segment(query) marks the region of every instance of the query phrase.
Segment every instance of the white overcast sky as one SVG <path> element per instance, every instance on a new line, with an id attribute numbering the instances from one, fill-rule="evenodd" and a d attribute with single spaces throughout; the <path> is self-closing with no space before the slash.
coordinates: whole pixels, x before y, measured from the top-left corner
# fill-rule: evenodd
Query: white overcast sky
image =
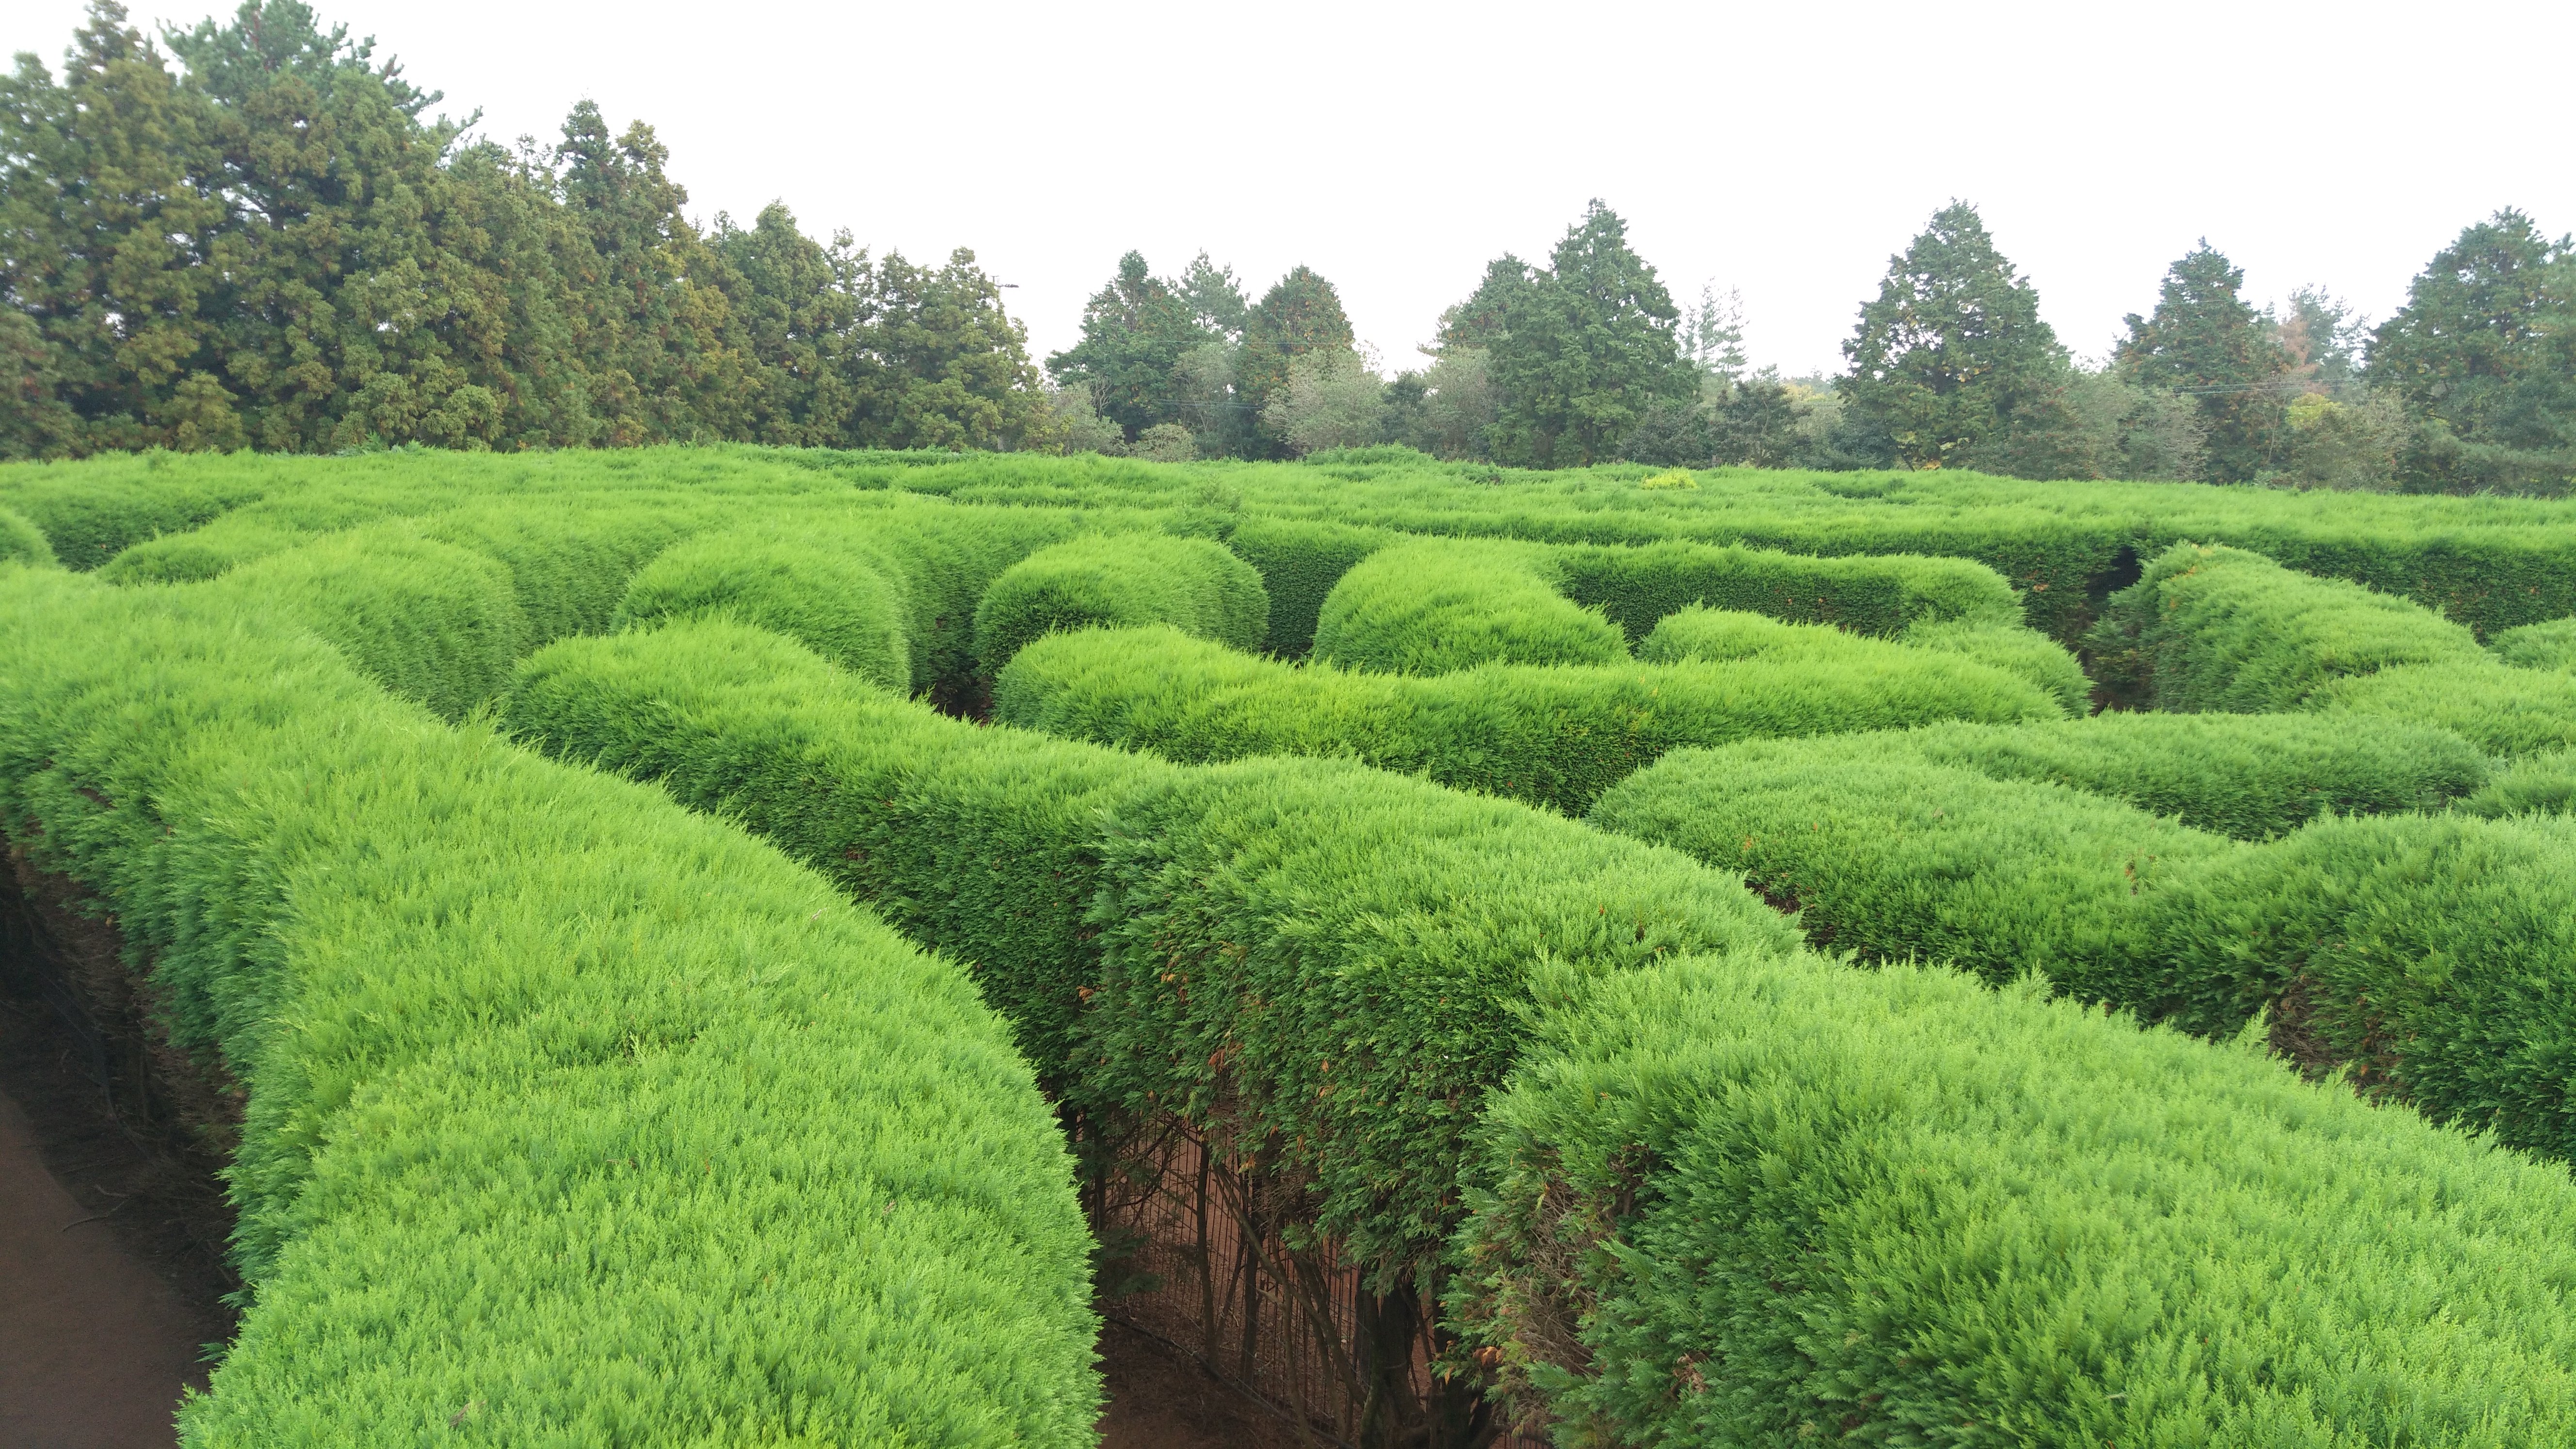
<path id="1" fill-rule="evenodd" d="M 2407 279 L 2465 224 L 2513 204 L 2556 235 L 2576 228 L 2576 132 L 2566 90 L 2576 4 L 2507 0 L 2476 7 L 2176 1 L 2154 4 L 1514 5 L 812 4 L 781 0 L 564 6 L 531 0 L 322 0 L 322 14 L 376 39 L 457 115 L 480 106 L 488 134 L 550 137 L 577 98 L 656 127 L 701 219 L 785 200 L 806 228 L 929 261 L 965 244 L 1002 280 L 1039 356 L 1071 344 L 1082 304 L 1130 247 L 1172 273 L 1205 248 L 1256 295 L 1290 265 L 1309 263 L 1338 284 L 1361 338 L 1402 366 L 1496 254 L 1540 258 L 1594 195 L 1609 201 L 1678 298 L 1711 281 L 1743 291 L 1752 359 L 1793 372 L 1835 367 L 1858 305 L 1928 215 L 1954 195 L 1978 203 L 2001 247 L 2039 287 L 2044 314 L 2079 355 L 2105 353 L 2127 312 L 2151 308 L 2162 269 L 2203 235 L 2243 266 L 2257 300 L 2316 282 L 2380 317 L 2400 303 Z M 60 61 L 80 0 L 6 0 L 0 45 Z M 138 20 L 193 21 L 208 12 L 182 0 L 128 0 Z"/>

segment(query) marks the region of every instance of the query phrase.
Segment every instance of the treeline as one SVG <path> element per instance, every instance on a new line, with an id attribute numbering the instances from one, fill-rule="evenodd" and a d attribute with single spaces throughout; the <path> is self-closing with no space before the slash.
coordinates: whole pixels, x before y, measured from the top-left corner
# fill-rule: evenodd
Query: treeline
<path id="1" fill-rule="evenodd" d="M 1281 284 L 1327 303 L 1334 327 L 1301 334 L 1231 328 L 1197 299 L 1232 282 L 1203 255 L 1180 280 L 1156 281 L 1136 254 L 1086 313 L 1083 342 L 1047 364 L 1067 389 L 1114 401 L 1093 424 L 1084 396 L 1070 399 L 1085 445 L 1162 457 L 1291 455 L 1323 448 L 1400 443 L 1440 456 L 1542 468 L 1625 460 L 1663 467 L 1967 468 L 2034 479 L 2136 478 L 2417 491 L 2563 494 L 2576 488 L 2576 243 L 2550 239 L 2510 208 L 2468 228 L 2415 278 L 2405 308 L 2374 329 L 2321 289 L 2301 288 L 2279 309 L 2258 309 L 2241 296 L 2243 272 L 2205 242 L 2171 265 L 2152 315 L 2131 315 L 2106 364 L 2079 363 L 2039 316 L 2035 289 L 1997 249 L 1973 206 L 1953 202 L 1896 258 L 1845 346 L 1846 374 L 1793 380 L 1745 367 L 1740 308 L 1708 291 L 1683 308 L 1627 242 L 1622 220 L 1596 200 L 1540 267 L 1506 254 L 1444 319 L 1427 367 L 1380 381 L 1353 349 L 1330 285 L 1302 268 Z M 1267 386 L 1227 388 L 1230 366 L 1260 366 Z"/>
<path id="2" fill-rule="evenodd" d="M 0 96 L 0 457 L 59 456 L 142 448 L 334 451 L 409 443 L 451 447 L 621 446 L 698 438 L 844 447 L 1015 447 L 1046 443 L 1054 420 L 1017 324 L 967 250 L 933 267 L 804 236 L 784 206 L 769 206 L 749 225 L 693 226 L 654 132 L 639 122 L 615 134 L 594 104 L 574 106 L 555 145 L 474 141 L 463 124 L 423 116 L 439 100 L 296 0 L 248 0 L 232 19 L 145 39 L 114 0 L 94 0 L 58 77 L 22 53 Z"/>

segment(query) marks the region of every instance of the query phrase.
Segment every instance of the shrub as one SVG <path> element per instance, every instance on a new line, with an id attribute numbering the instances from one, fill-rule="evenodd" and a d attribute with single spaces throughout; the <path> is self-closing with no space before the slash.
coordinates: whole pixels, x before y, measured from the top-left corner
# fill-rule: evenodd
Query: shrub
<path id="1" fill-rule="evenodd" d="M 1353 528 L 1335 524 L 1254 518 L 1234 526 L 1227 538 L 1228 547 L 1258 570 L 1271 603 L 1267 645 L 1276 653 L 1292 656 L 1306 653 L 1312 645 L 1318 615 L 1324 600 L 1350 567 L 1399 536 L 1381 530 Z"/>
<path id="2" fill-rule="evenodd" d="M 1897 639 L 1907 646 L 1955 653 L 2029 681 L 2054 696 L 2069 715 L 2082 716 L 2090 712 L 2093 685 L 2076 656 L 2044 634 L 2019 624 L 1976 620 L 1925 620 L 1909 625 Z"/>
<path id="3" fill-rule="evenodd" d="M 1921 959 L 1954 963 L 1998 984 L 2036 970 L 2079 999 L 2137 1006 L 2157 998 L 2162 986 L 2142 901 L 2178 870 L 2245 848 L 2226 839 L 2152 816 L 2128 804 L 2042 781 L 2001 779 L 1889 749 L 1878 736 L 1751 742 L 1720 749 L 1678 751 L 1604 793 L 1589 818 L 1600 827 L 1670 846 L 1722 870 L 1737 870 L 1779 907 L 1795 911 L 1810 941 L 1881 962 Z"/>
<path id="4" fill-rule="evenodd" d="M 1482 664 L 1596 664 L 1626 660 L 1626 639 L 1611 621 L 1564 598 L 1553 583 L 1547 551 L 1504 543 L 1421 538 L 1387 546 L 1348 569 L 1323 602 L 1313 637 L 1315 658 L 1362 670 L 1403 674 L 1438 674 Z"/>
<path id="5" fill-rule="evenodd" d="M 2456 808 L 2467 814 L 2490 819 L 2529 814 L 2559 815 L 2576 814 L 2576 749 L 2561 749 L 2514 760 L 2493 775 L 2484 787 L 2456 804 Z"/>
<path id="6" fill-rule="evenodd" d="M 2501 662 L 2510 666 L 2538 669 L 2576 670 L 2576 617 L 2531 624 L 2500 632 L 2490 640 L 2490 647 Z"/>
<path id="7" fill-rule="evenodd" d="M 1388 1284 L 1432 1264 L 1455 1217 L 1454 1173 L 1479 1101 L 1516 1055 L 1539 962 L 1582 974 L 1620 970 L 1674 951 L 1795 949 L 1795 935 L 1730 878 L 1663 851 L 1504 801 L 1483 800 L 1333 760 L 1263 760 L 1194 769 L 1005 728 L 979 728 L 867 689 L 781 637 L 712 620 L 551 646 L 528 660 L 504 710 L 510 727 L 552 752 L 662 781 L 680 800 L 731 815 L 827 872 L 923 942 L 969 963 L 1068 1114 L 1095 1133 L 1170 1112 L 1263 1159 L 1282 1181 L 1310 1183 L 1295 1209 Z"/>
<path id="8" fill-rule="evenodd" d="M 627 627 L 682 618 L 727 616 L 792 637 L 848 672 L 892 691 L 910 693 L 913 677 L 906 631 L 906 601 L 902 591 L 864 552 L 758 529 L 699 536 L 664 553 L 634 578 L 615 619 Z"/>
<path id="9" fill-rule="evenodd" d="M 1562 1444 L 1975 1443 L 2506 1446 L 2576 1439 L 2575 1196 L 2562 1169 L 2293 1078 L 2254 1052 L 2131 1027 L 2064 1001 L 1905 965 L 1852 974 L 1807 962 L 1679 960 L 1600 980 L 1540 1023 L 1511 1082 L 1489 1108 L 1472 1217 L 1459 1238 L 1452 1319 L 1523 1425 Z"/>
<path id="10" fill-rule="evenodd" d="M 1965 559 L 1911 556 L 1815 557 L 1751 548 L 1670 542 L 1634 547 L 1559 547 L 1548 553 L 1566 595 L 1618 622 L 1630 640 L 1643 639 L 1663 618 L 1693 605 L 1758 613 L 1792 622 L 1835 624 L 1859 635 L 1894 636 L 1916 622 L 1966 620 L 2018 625 L 2022 614 L 2008 582 L 1988 567 Z"/>
<path id="11" fill-rule="evenodd" d="M 2090 682 L 2073 656 L 2041 635 L 2020 626 L 1968 620 L 1928 621 L 1909 627 L 1894 641 L 1862 637 L 1832 626 L 1788 623 L 1758 614 L 1691 605 L 1664 617 L 1638 646 L 1640 660 L 1667 663 L 1693 659 L 1711 662 L 1739 659 L 1831 659 L 1892 669 L 1905 669 L 1926 650 L 1960 656 L 2024 680 L 2052 695 L 2064 712 L 2082 714 L 2089 702 Z"/>
<path id="12" fill-rule="evenodd" d="M 329 535 L 237 569 L 208 587 L 246 613 L 264 612 L 295 622 L 339 648 L 360 673 L 451 722 L 502 688 L 528 642 L 528 626 L 503 567 L 478 554 L 418 537 L 405 523 L 393 523 Z"/>
<path id="13" fill-rule="evenodd" d="M 2117 693 L 2171 711 L 2279 712 L 2297 709 L 2333 681 L 2402 665 L 2486 660 L 2469 631 L 2415 605 L 2351 583 L 2297 574 L 2261 556 L 2233 548 L 2182 544 L 2158 557 L 2134 586 L 2112 597 L 2088 642 L 2103 681 Z"/>
<path id="14" fill-rule="evenodd" d="M 2519 756 L 2576 746 L 2576 674 L 2510 667 L 2474 657 L 2434 664 L 2395 667 L 2332 682 L 2309 699 L 2310 706 L 2358 733 L 2379 730 L 2394 721 L 2444 728 L 2499 756 Z"/>
<path id="15" fill-rule="evenodd" d="M 1256 571 L 1222 545 L 1203 539 L 1135 533 L 1076 538 L 1035 552 L 1000 573 L 975 609 L 976 650 L 983 667 L 996 671 L 1028 643 L 1051 632 L 1094 625 L 1121 626 L 1164 624 L 1241 649 L 1258 649 L 1267 630 L 1269 602 Z"/>
<path id="16" fill-rule="evenodd" d="M 12 562 L 37 566 L 53 566 L 56 561 L 50 545 L 44 534 L 19 513 L 0 506 L 0 563 Z"/>
<path id="17" fill-rule="evenodd" d="M 219 585 L 135 592 L 17 569 L 0 576 L 0 814 L 31 863 L 93 891 L 148 979 L 174 1047 L 247 1091 L 228 1186 L 241 1221 L 233 1252 L 253 1290 L 237 1341 L 180 1418 L 189 1445 L 342 1445 L 444 1439 L 489 1444 L 686 1440 L 1091 1444 L 1098 1401 L 1086 1234 L 1054 1117 L 961 971 L 906 944 L 819 879 L 723 823 L 676 810 L 660 792 L 538 760 L 480 730 L 451 731 L 362 681 L 330 649 L 269 624 L 260 593 Z"/>
<path id="18" fill-rule="evenodd" d="M 1745 664 L 1599 667 L 1485 666 L 1426 678 L 1350 672 L 1327 664 L 1300 666 L 1253 658 L 1165 630 L 1094 631 L 1051 637 L 1023 651 L 996 681 L 994 717 L 1033 730 L 1155 751 L 1175 760 L 1200 762 L 1266 755 L 1343 757 L 1450 785 L 1580 814 L 1604 788 L 1676 747 L 1751 738 L 1877 729 L 1934 719 L 2028 720 L 2057 717 L 2055 703 L 2022 681 L 1963 659 L 1862 641 L 1895 659 L 1796 659 Z"/>

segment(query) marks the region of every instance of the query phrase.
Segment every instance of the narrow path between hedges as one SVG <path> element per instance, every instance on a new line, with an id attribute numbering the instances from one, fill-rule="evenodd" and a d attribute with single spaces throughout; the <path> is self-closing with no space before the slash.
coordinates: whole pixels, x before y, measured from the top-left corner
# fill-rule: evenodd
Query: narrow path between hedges
<path id="1" fill-rule="evenodd" d="M 0 1444 L 15 1449 L 130 1449 L 176 1443 L 172 1414 L 184 1385 L 206 1383 L 201 1347 L 228 1332 L 213 1282 L 187 1249 L 156 1248 L 155 1223 L 123 1221 L 128 1215 L 149 1216 L 157 1206 L 136 1180 L 155 1171 L 148 1152 L 116 1128 L 95 1086 L 50 1057 L 47 1039 L 20 999 L 0 999 L 0 1213 Z"/>

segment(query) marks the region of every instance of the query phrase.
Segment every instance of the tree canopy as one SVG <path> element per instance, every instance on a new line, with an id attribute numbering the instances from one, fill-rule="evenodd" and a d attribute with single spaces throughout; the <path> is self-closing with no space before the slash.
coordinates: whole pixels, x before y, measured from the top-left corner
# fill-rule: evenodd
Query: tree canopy
<path id="1" fill-rule="evenodd" d="M 1851 371 L 1842 384 L 1853 419 L 1876 430 L 1901 465 L 1926 469 L 1956 464 L 1973 446 L 2004 431 L 2019 415 L 2053 396 L 2066 371 L 2066 353 L 2037 311 L 2037 292 L 1997 250 L 1974 207 L 1954 200 L 1902 254 L 1893 257 L 1877 298 L 1863 307 L 1855 334 L 1843 347 Z"/>
<path id="2" fill-rule="evenodd" d="M 2282 386 L 2293 363 L 2270 320 L 2240 298 L 2244 273 L 2204 240 L 2170 266 L 2152 317 L 2127 316 L 2128 336 L 2116 348 L 2116 363 L 2131 380 L 2191 396 L 2203 417 L 2208 475 L 2212 481 L 2249 482 L 2276 460 L 2287 403 Z"/>

